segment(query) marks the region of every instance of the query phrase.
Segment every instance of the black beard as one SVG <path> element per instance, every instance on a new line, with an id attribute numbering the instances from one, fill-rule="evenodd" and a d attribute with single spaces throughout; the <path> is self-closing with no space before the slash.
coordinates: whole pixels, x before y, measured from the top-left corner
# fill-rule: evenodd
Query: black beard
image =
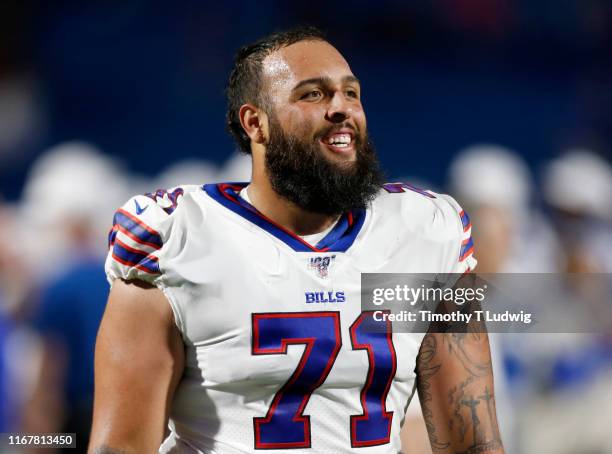
<path id="1" fill-rule="evenodd" d="M 366 135 L 363 140 L 356 134 L 353 140 L 356 151 L 356 160 L 352 162 L 334 163 L 323 155 L 318 137 L 308 143 L 300 141 L 294 136 L 286 135 L 277 120 L 270 116 L 270 137 L 265 156 L 266 170 L 273 189 L 281 196 L 307 211 L 329 215 L 338 215 L 352 210 L 365 208 L 375 197 L 383 183 L 384 177 L 379 165 L 374 147 Z M 330 127 L 327 131 L 320 133 L 319 137 L 323 137 L 336 128 Z"/>

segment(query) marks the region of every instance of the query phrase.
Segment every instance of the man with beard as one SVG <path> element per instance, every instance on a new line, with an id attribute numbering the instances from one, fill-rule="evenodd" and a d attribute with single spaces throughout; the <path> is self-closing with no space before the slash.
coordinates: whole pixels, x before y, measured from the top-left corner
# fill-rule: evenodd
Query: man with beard
<path id="1" fill-rule="evenodd" d="M 228 126 L 243 151 L 252 155 L 253 171 L 250 184 L 224 183 L 182 187 L 135 197 L 116 213 L 106 270 L 112 289 L 96 347 L 96 391 L 91 453 L 171 452 L 232 453 L 266 450 L 323 453 L 388 453 L 400 451 L 399 431 L 416 383 L 434 452 L 502 452 L 496 423 L 487 335 L 395 334 L 389 321 L 377 325 L 373 312 L 360 310 L 360 275 L 366 272 L 464 273 L 474 267 L 468 218 L 450 197 L 419 190 L 403 184 L 383 185 L 374 151 L 367 137 L 360 84 L 341 54 L 314 28 L 302 28 L 269 36 L 238 51 L 228 86 Z"/>

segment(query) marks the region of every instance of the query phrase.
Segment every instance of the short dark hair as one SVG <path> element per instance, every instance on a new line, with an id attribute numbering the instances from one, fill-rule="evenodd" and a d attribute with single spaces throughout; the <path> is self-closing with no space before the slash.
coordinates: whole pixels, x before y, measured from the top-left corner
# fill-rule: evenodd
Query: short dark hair
<path id="1" fill-rule="evenodd" d="M 277 50 L 302 41 L 327 41 L 324 33 L 316 27 L 310 26 L 301 26 L 285 31 L 274 33 L 263 38 L 252 44 L 244 46 L 236 53 L 233 66 L 226 89 L 227 101 L 226 126 L 228 131 L 233 137 L 242 152 L 250 154 L 250 139 L 242 127 L 239 117 L 239 111 L 241 106 L 246 103 L 252 103 L 266 110 L 269 101 L 263 88 L 262 79 L 262 62 L 268 55 Z"/>

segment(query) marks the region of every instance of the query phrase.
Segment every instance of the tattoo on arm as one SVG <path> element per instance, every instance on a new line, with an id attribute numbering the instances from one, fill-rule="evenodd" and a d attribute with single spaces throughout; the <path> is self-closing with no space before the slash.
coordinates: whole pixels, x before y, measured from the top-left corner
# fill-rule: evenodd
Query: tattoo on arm
<path id="1" fill-rule="evenodd" d="M 501 448 L 501 441 L 498 429 L 495 421 L 493 397 L 486 386 L 484 394 L 477 397 L 471 396 L 466 399 L 461 401 L 461 404 L 469 407 L 471 417 L 473 433 L 473 439 L 474 443 L 465 451 L 461 452 L 457 454 L 470 454 L 479 453 Z M 485 415 L 488 419 L 488 425 L 483 428 L 477 413 L 476 408 L 481 402 L 485 402 L 487 410 Z M 487 434 L 486 427 L 490 427 L 490 434 Z"/>
<path id="2" fill-rule="evenodd" d="M 455 355 L 459 359 L 466 370 L 471 376 L 478 377 L 485 377 L 492 373 L 492 366 L 490 358 L 484 359 L 475 357 L 476 355 L 470 353 L 468 348 L 466 348 L 466 342 L 475 343 L 481 343 L 485 341 L 484 333 L 472 332 L 466 333 L 447 333 L 443 338 L 447 346 L 449 353 Z"/>
<path id="3" fill-rule="evenodd" d="M 449 421 L 449 428 L 452 432 L 454 428 L 454 421 L 456 420 L 457 428 L 459 432 L 460 440 L 464 441 L 467 428 L 466 420 L 461 413 L 461 401 L 465 396 L 465 388 L 475 379 L 472 375 L 466 380 L 464 381 L 458 386 L 453 387 L 449 393 L 449 403 L 453 409 L 453 413 L 451 418 Z"/>
<path id="4" fill-rule="evenodd" d="M 419 354 L 417 358 L 417 366 L 419 373 L 417 384 L 425 424 L 428 432 L 432 448 L 442 450 L 449 447 L 451 443 L 439 441 L 436 432 L 436 427 L 433 418 L 433 412 L 430 406 L 430 402 L 432 399 L 432 394 L 430 378 L 438 372 L 441 366 L 440 364 L 434 364 L 434 359 L 436 355 L 437 345 L 435 337 L 431 336 L 426 336 L 423 340 Z"/>
<path id="5" fill-rule="evenodd" d="M 475 454 L 503 449 L 496 420 L 495 401 L 492 390 L 492 366 L 487 346 L 489 342 L 485 333 L 447 333 L 437 335 L 427 334 L 423 340 L 417 361 L 418 378 L 417 383 L 424 418 L 434 453 Z M 442 417 L 443 413 L 435 414 L 435 410 L 440 410 L 440 397 L 432 393 L 444 390 L 433 383 L 448 373 L 452 374 L 459 382 L 445 391 L 446 401 L 441 404 L 447 407 L 448 413 Z M 455 358 L 459 368 L 445 369 L 445 362 L 450 358 Z"/>

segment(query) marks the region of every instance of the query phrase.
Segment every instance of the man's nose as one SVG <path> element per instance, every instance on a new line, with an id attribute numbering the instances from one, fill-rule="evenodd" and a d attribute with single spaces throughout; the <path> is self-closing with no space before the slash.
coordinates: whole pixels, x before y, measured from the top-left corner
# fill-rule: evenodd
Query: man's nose
<path id="1" fill-rule="evenodd" d="M 343 93 L 339 92 L 336 92 L 331 99 L 327 109 L 326 118 L 328 121 L 336 123 L 344 121 L 351 116 L 352 112 L 351 107 Z"/>

